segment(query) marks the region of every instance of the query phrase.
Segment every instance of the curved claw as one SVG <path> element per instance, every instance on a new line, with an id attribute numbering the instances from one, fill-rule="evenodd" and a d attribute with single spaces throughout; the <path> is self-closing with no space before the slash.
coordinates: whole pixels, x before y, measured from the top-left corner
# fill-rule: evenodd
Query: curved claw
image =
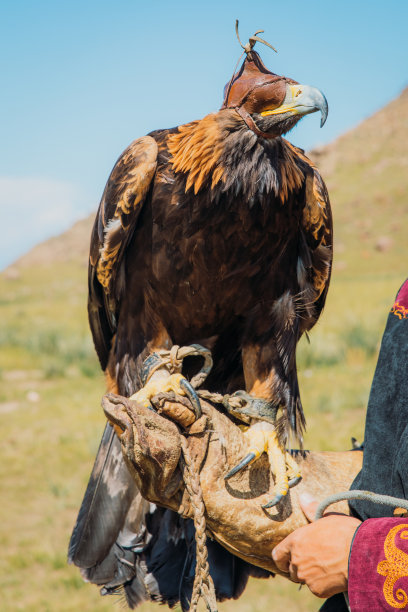
<path id="1" fill-rule="evenodd" d="M 285 495 L 281 493 L 277 493 L 273 499 L 273 500 L 261 506 L 265 509 L 271 508 L 275 506 L 281 501 L 284 496 Z"/>
<path id="2" fill-rule="evenodd" d="M 289 488 L 291 488 L 298 484 L 302 479 L 302 477 L 301 475 L 297 475 L 297 476 L 289 480 L 288 483 Z"/>
<path id="3" fill-rule="evenodd" d="M 163 362 L 162 358 L 155 352 L 147 356 L 143 363 L 140 374 L 141 379 L 142 383 L 142 386 L 145 386 L 150 378 L 154 370 L 158 368 Z"/>
<path id="4" fill-rule="evenodd" d="M 249 464 L 256 458 L 256 454 L 253 452 L 249 452 L 243 459 L 224 476 L 224 480 L 228 480 L 230 478 Z"/>
<path id="5" fill-rule="evenodd" d="M 186 379 L 182 379 L 179 384 L 184 390 L 192 405 L 196 418 L 197 419 L 201 418 L 202 413 L 200 400 L 195 390 L 192 386 Z"/>

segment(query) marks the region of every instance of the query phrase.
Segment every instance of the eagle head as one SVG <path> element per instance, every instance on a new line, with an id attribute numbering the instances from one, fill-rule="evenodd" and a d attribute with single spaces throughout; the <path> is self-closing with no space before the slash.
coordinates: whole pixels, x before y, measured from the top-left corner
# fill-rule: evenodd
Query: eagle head
<path id="1" fill-rule="evenodd" d="M 306 85 L 301 84 L 289 78 L 275 74 L 268 70 L 263 63 L 258 53 L 252 49 L 247 55 L 239 70 L 226 85 L 224 89 L 224 100 L 221 109 L 229 108 L 237 111 L 250 129 L 259 135 L 270 138 L 281 136 L 290 130 L 303 116 L 321 110 L 321 127 L 325 124 L 328 112 L 328 105 L 325 96 L 319 89 Z"/>

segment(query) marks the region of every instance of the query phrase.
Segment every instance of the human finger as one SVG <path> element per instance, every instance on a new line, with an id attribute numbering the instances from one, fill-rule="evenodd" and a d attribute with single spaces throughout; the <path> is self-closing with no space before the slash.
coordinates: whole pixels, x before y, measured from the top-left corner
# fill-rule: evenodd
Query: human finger
<path id="1" fill-rule="evenodd" d="M 290 562 L 289 566 L 288 571 L 290 578 L 291 581 L 296 583 L 305 584 L 304 580 L 301 580 L 298 575 L 298 569 L 297 565 L 292 562 Z"/>
<path id="2" fill-rule="evenodd" d="M 299 503 L 302 510 L 309 522 L 314 522 L 316 513 L 319 503 L 312 495 L 307 492 L 301 492 L 298 497 Z"/>
<path id="3" fill-rule="evenodd" d="M 289 535 L 288 537 L 281 541 L 272 551 L 272 557 L 278 569 L 283 572 L 289 573 L 289 568 L 291 560 L 291 539 Z"/>

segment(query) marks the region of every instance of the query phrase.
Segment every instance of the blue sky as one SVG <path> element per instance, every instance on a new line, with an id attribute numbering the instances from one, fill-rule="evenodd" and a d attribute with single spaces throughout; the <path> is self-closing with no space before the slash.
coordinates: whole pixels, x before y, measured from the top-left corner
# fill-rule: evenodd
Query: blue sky
<path id="1" fill-rule="evenodd" d="M 407 0 L 369 1 L 274 1 L 210 0 L 206 2 L 117 0 L 45 1 L 5 0 L 0 7 L 1 116 L 0 179 L 0 207 L 3 231 L 0 252 L 0 270 L 36 243 L 67 228 L 76 220 L 95 210 L 110 170 L 121 151 L 135 138 L 155 128 L 169 127 L 195 119 L 219 108 L 224 84 L 230 77 L 241 51 L 234 33 L 235 18 L 239 18 L 241 39 L 245 40 L 257 29 L 265 29 L 264 37 L 278 49 L 278 55 L 260 44 L 258 48 L 266 65 L 273 71 L 323 89 L 330 108 L 327 124 L 320 131 L 318 114 L 305 118 L 288 137 L 292 142 L 307 149 L 331 141 L 389 102 L 407 85 L 408 45 L 406 31 L 408 20 Z"/>

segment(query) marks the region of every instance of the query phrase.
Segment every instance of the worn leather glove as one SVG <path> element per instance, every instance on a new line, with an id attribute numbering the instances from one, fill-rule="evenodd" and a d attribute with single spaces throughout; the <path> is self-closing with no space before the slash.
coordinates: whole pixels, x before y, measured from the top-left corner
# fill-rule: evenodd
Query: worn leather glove
<path id="1" fill-rule="evenodd" d="M 224 477 L 246 452 L 246 442 L 241 430 L 229 417 L 206 402 L 202 402 L 202 416 L 196 420 L 185 399 L 176 397 L 176 402 L 160 396 L 153 399 L 155 411 L 123 397 L 110 394 L 103 398 L 104 413 L 114 425 L 119 436 L 126 463 L 142 494 L 147 500 L 171 509 L 185 517 L 192 518 L 193 510 L 183 478 L 182 436 L 185 440 L 194 471 L 199 473 L 208 530 L 213 538 L 234 554 L 251 563 L 273 572 L 289 577 L 289 567 L 276 565 L 272 557 L 273 548 L 288 535 L 308 522 L 298 502 L 299 493 L 306 491 L 319 502 L 332 493 L 348 490 L 362 463 L 362 453 L 358 451 L 340 452 L 295 452 L 295 458 L 300 467 L 302 479 L 277 506 L 267 510 L 261 507 L 273 497 L 273 482 L 267 457 L 265 454 L 256 462 L 226 481 Z M 348 505 L 343 502 L 332 507 L 339 512 L 348 513 Z"/>

